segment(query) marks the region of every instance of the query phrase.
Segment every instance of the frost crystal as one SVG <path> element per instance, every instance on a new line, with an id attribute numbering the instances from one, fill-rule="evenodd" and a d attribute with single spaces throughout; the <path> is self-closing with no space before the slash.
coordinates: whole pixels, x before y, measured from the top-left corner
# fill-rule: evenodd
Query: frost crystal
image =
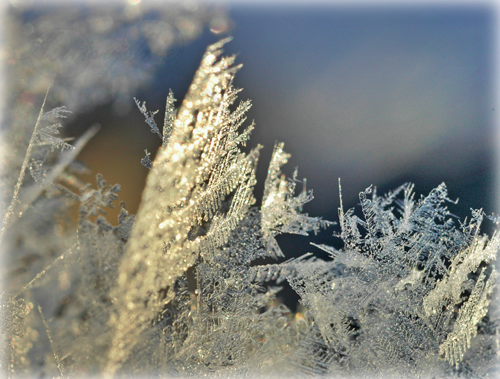
<path id="1" fill-rule="evenodd" d="M 165 149 L 160 150 L 148 178 L 134 228 L 121 265 L 116 292 L 116 316 L 109 321 L 116 331 L 112 343 L 106 371 L 113 374 L 128 355 L 133 346 L 135 340 L 147 324 L 175 295 L 174 284 L 195 262 L 198 257 L 213 253 L 228 241 L 231 231 L 235 229 L 255 200 L 252 194 L 254 183 L 258 148 L 246 156 L 238 147 L 247 140 L 253 124 L 240 135 L 236 131 L 245 120 L 244 113 L 251 107 L 249 102 L 242 102 L 233 113 L 228 109 L 234 102 L 239 91 L 232 88 L 232 75 L 241 66 L 231 67 L 235 57 L 216 59 L 221 53 L 220 47 L 228 40 L 223 40 L 207 49 L 189 91 L 180 108 L 170 140 Z M 223 199 L 231 194 L 229 209 L 222 211 L 220 207 Z M 202 234 L 200 230 L 202 226 L 208 230 Z"/>
<path id="2" fill-rule="evenodd" d="M 331 254 L 333 261 L 325 262 L 312 261 L 297 267 L 298 273 L 289 279 L 315 324 L 302 349 L 314 344 L 325 351 L 323 355 L 308 357 L 303 351 L 299 367 L 305 372 L 312 369 L 324 373 L 342 372 L 370 377 L 402 376 L 406 377 L 442 375 L 446 368 L 444 360 L 455 367 L 456 373 L 467 372 L 484 373 L 488 366 L 479 360 L 464 362 L 464 354 L 478 332 L 478 326 L 487 312 L 497 273 L 492 263 L 500 246 L 499 233 L 494 233 L 491 240 L 478 234 L 483 215 L 482 210 L 474 211 L 470 221 L 461 225 L 461 230 L 456 228 L 444 203 L 448 201 L 446 188 L 444 183 L 416 203 L 413 199 L 412 185 L 405 185 L 384 197 L 378 197 L 371 187 L 359 194 L 364 220 L 355 216 L 352 209 L 344 213 L 342 205 L 339 211 L 341 232 L 338 236 L 344 241 L 343 250 L 316 245 Z M 404 199 L 397 199 L 402 191 Z"/>
<path id="3" fill-rule="evenodd" d="M 1 327 L 3 339 L 0 367 L 10 378 L 22 375 L 53 377 L 119 377 L 127 375 L 165 377 L 361 377 L 365 378 L 414 377 L 493 377 L 497 372 L 499 310 L 490 305 L 497 300 L 495 259 L 500 245 L 499 231 L 489 237 L 479 234 L 484 212 L 473 209 L 470 221 L 456 222 L 446 206 L 450 201 L 444 183 L 416 201 L 411 183 L 381 197 L 372 186 L 359 194 L 361 213 L 345 209 L 340 195 L 339 226 L 334 235 L 342 240 L 342 248 L 312 243 L 330 257 L 324 261 L 308 253 L 280 262 L 262 264 L 262 259 L 278 259 L 292 254 L 281 250 L 275 236 L 284 233 L 305 235 L 336 224 L 302 213 L 302 206 L 314 198 L 303 179 L 303 190 L 296 195 L 297 171 L 288 179 L 280 171 L 289 158 L 282 142 L 275 145 L 264 187 L 262 206 L 257 208 L 253 194 L 260 145 L 246 153 L 242 150 L 254 126 L 242 127 L 251 104 L 248 100 L 235 105 L 240 90 L 233 88 L 234 57 L 220 57 L 225 39 L 208 48 L 186 96 L 177 111 L 172 90 L 167 97 L 162 134 L 144 103 L 136 102 L 152 131 L 163 140 L 153 162 L 147 149 L 141 163 L 150 170 L 137 216 L 129 214 L 122 201 L 117 225 L 106 219 L 106 208 L 113 208 L 121 186 L 109 186 L 102 175 L 97 175 L 97 186 L 82 183 L 70 163 L 99 127 L 91 127 L 70 149 L 51 160 L 49 148 L 65 150 L 65 142 L 56 137 L 60 124 L 43 124 L 65 115 L 64 106 L 39 115 L 2 228 L 3 245 L 10 251 L 5 277 L 10 278 L 0 298 Z M 278 295 L 287 282 L 300 297 L 301 306 L 294 313 L 280 302 Z M 74 204 L 79 207 L 79 221 L 72 226 L 70 208 Z M 31 185 L 24 184 L 24 173 L 28 168 L 32 176 Z"/>
<path id="4" fill-rule="evenodd" d="M 147 111 L 146 104 L 144 100 L 141 106 L 140 102 L 135 98 L 134 99 L 136 103 L 136 104 L 145 117 L 145 122 L 150 126 L 152 134 L 153 133 L 157 133 L 160 138 L 163 139 L 162 135 L 159 130 L 154 119 L 154 115 L 158 113 L 158 110 L 154 111 L 155 112 L 149 111 Z"/>
<path id="5" fill-rule="evenodd" d="M 172 132 L 174 123 L 176 116 L 176 111 L 174 105 L 174 103 L 176 100 L 173 93 L 171 89 L 169 89 L 169 94 L 166 101 L 165 116 L 164 121 L 162 141 L 162 147 L 166 147 L 168 141 Z"/>
<path id="6" fill-rule="evenodd" d="M 2 332 L 8 331 L 15 335 L 20 336 L 24 335 L 25 329 L 23 323 L 26 312 L 24 299 L 10 299 L 1 305 L 0 312 L 1 316 L 0 321 L 0 327 Z"/>
<path id="7" fill-rule="evenodd" d="M 150 158 L 151 153 L 146 150 L 148 149 L 145 149 L 145 157 L 141 159 L 141 163 L 147 168 L 150 169 L 152 168 L 152 163 L 153 163 Z"/>
<path id="8" fill-rule="evenodd" d="M 62 124 L 58 123 L 53 123 L 53 124 L 37 129 L 35 143 L 37 146 L 48 145 L 51 147 L 51 151 L 54 151 L 54 149 L 61 148 L 61 153 L 65 149 L 73 149 L 74 147 L 70 145 L 61 139 L 53 135 L 59 134 L 58 128 L 62 128 Z M 64 107 L 58 107 L 42 115 L 41 121 L 46 121 L 53 122 L 59 118 L 66 118 L 65 113 L 72 113 Z"/>
<path id="9" fill-rule="evenodd" d="M 300 212 L 303 205 L 313 199 L 312 190 L 306 191 L 305 185 L 306 181 L 304 178 L 304 187 L 302 192 L 295 198 L 294 195 L 296 184 L 297 169 L 295 172 L 292 180 L 287 180 L 280 170 L 281 166 L 286 163 L 290 155 L 283 151 L 284 144 L 280 143 L 275 146 L 269 168 L 264 190 L 263 204 L 261 209 L 262 217 L 262 232 L 267 242 L 270 256 L 277 258 L 284 256 L 274 237 L 278 234 L 283 233 L 306 235 L 312 230 L 316 234 L 321 227 L 325 227 L 334 223 L 326 221 L 322 221 L 321 218 L 312 218 L 307 215 Z"/>

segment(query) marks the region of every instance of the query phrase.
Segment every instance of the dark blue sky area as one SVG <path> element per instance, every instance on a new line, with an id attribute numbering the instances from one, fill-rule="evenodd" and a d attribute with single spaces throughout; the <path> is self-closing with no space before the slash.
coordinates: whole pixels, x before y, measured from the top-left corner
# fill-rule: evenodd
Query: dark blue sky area
<path id="1" fill-rule="evenodd" d="M 237 60 L 245 65 L 236 77 L 236 84 L 244 89 L 242 97 L 252 99 L 254 106 L 249 116 L 258 124 L 252 140 L 266 145 L 261 164 L 266 165 L 275 140 L 284 141 L 285 147 L 292 155 L 289 172 L 298 164 L 299 174 L 307 177 L 317 196 L 311 207 L 314 211 L 329 209 L 335 214 L 338 201 L 337 178 L 342 177 L 346 198 L 354 206 L 358 192 L 373 183 L 384 191 L 407 180 L 415 181 L 417 190 L 423 194 L 445 180 L 453 197 L 459 197 L 465 214 L 470 207 L 484 207 L 493 212 L 493 140 L 492 111 L 495 102 L 492 93 L 493 71 L 493 10 L 486 7 L 442 7 L 426 8 L 392 7 L 352 8 L 329 6 L 312 8 L 305 6 L 252 7 L 239 5 L 229 9 L 235 23 L 234 38 L 225 51 L 239 53 Z"/>
<path id="2" fill-rule="evenodd" d="M 284 171 L 291 177 L 294 167 L 299 166 L 299 178 L 308 177 L 308 187 L 314 189 L 315 200 L 304 209 L 311 214 L 337 221 L 338 193 L 338 177 L 342 179 L 345 207 L 357 205 L 359 192 L 373 183 L 382 194 L 408 181 L 414 182 L 417 194 L 426 194 L 443 181 L 447 184 L 451 198 L 460 198 L 459 204 L 452 207 L 452 212 L 463 218 L 470 215 L 469 209 L 483 207 L 487 213 L 494 212 L 495 154 L 498 144 L 494 137 L 493 120 L 495 101 L 493 94 L 494 69 L 493 48 L 494 10 L 485 6 L 416 8 L 315 6 L 283 5 L 271 7 L 244 5 L 229 5 L 229 14 L 235 24 L 230 33 L 235 39 L 225 46 L 225 54 L 238 53 L 237 62 L 244 65 L 236 76 L 235 85 L 244 89 L 239 98 L 252 100 L 254 106 L 247 115 L 257 123 L 249 145 L 264 144 L 258 169 L 257 198 L 260 202 L 267 168 L 275 141 L 284 141 L 286 151 L 293 155 Z M 228 35 L 215 35 L 206 30 L 201 37 L 182 47 L 181 54 L 156 71 L 149 87 L 133 95 L 148 102 L 148 109 L 163 109 L 168 88 L 172 88 L 179 102 L 183 98 L 206 46 Z M 143 170 L 138 163 L 145 147 L 154 152 L 160 142 L 146 128 L 143 117 L 132 103 L 130 112 L 120 118 L 105 109 L 93 114 L 103 115 L 97 121 L 106 126 L 101 144 L 104 157 L 114 146 L 124 153 L 124 158 L 134 162 L 134 170 Z M 116 168 L 109 168 L 110 181 L 123 183 L 123 198 L 134 212 L 140 198 L 124 181 L 130 176 L 130 169 L 119 178 Z M 147 172 L 134 175 L 135 191 L 140 191 Z M 87 158 L 100 154 L 97 147 L 88 151 Z M 94 122 L 92 114 L 82 126 Z"/>

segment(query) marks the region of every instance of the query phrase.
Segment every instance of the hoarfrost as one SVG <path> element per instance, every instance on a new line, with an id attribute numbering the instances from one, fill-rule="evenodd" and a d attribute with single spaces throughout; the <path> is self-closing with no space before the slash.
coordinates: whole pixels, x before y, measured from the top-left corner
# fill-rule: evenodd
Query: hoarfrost
<path id="1" fill-rule="evenodd" d="M 490 304 L 497 298 L 495 261 L 500 242 L 498 231 L 489 238 L 480 234 L 484 211 L 474 209 L 469 221 L 457 222 L 446 206 L 450 201 L 444 183 L 416 201 L 411 183 L 380 197 L 372 186 L 360 193 L 361 216 L 351 209 L 345 211 L 340 196 L 339 229 L 334 235 L 344 243 L 341 249 L 322 244 L 312 244 L 328 254 L 329 260 L 322 260 L 309 253 L 281 262 L 263 264 L 257 259 L 278 259 L 286 256 L 275 239 L 281 233 L 308 235 L 335 224 L 303 213 L 302 206 L 314 198 L 303 179 L 303 190 L 296 195 L 297 171 L 288 179 L 280 171 L 289 158 L 282 142 L 275 145 L 264 187 L 262 206 L 257 208 L 253 194 L 260 145 L 245 154 L 242 149 L 255 125 L 251 124 L 240 132 L 252 103 L 247 100 L 235 105 L 240 90 L 233 87 L 233 77 L 241 65 L 234 65 L 234 57 L 220 57 L 227 39 L 208 47 L 183 103 L 176 110 L 174 94 L 169 90 L 162 133 L 144 103 L 136 102 L 152 131 L 163 140 L 153 162 L 148 151 L 141 162 L 150 170 L 137 216 L 129 214 L 123 202 L 116 226 L 106 219 L 106 209 L 117 201 L 120 185 L 111 186 L 98 174 L 96 187 L 84 184 L 66 168 L 97 129 L 93 127 L 75 143 L 75 150 L 63 152 L 53 166 L 47 165 L 48 151 L 33 148 L 64 149 L 66 142 L 55 137 L 60 126 L 54 123 L 44 129 L 41 123 L 65 115 L 63 106 L 45 114 L 42 107 L 2 231 L 10 237 L 3 242 L 14 253 L 8 267 L 9 281 L 0 297 L 3 335 L 2 368 L 11 378 L 23 374 L 57 377 L 143 375 L 187 377 L 331 376 L 336 377 L 492 377 L 497 369 L 499 311 Z M 294 313 L 278 300 L 279 292 L 287 282 L 300 297 L 301 307 Z M 70 228 L 68 208 L 75 203 L 80 207 L 78 224 Z M 29 167 L 35 182 L 25 188 L 23 177 Z"/>

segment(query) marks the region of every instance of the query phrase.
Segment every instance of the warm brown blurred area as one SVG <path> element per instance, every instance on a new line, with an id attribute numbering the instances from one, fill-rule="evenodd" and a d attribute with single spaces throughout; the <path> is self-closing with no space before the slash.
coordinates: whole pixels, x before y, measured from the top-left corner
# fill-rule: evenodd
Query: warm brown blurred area
<path id="1" fill-rule="evenodd" d="M 122 188 L 117 203 L 125 201 L 130 212 L 135 214 L 139 206 L 141 193 L 149 170 L 139 163 L 144 156 L 143 146 L 154 146 L 157 141 L 149 137 L 156 137 L 150 133 L 146 124 L 142 121 L 134 123 L 125 120 L 121 123 L 113 122 L 106 124 L 79 156 L 80 160 L 91 169 L 92 173 L 82 176 L 82 179 L 95 185 L 95 178 L 97 173 L 101 173 L 110 186 L 118 182 Z M 117 223 L 119 209 L 117 205 L 115 209 L 109 210 L 107 219 L 113 224 Z"/>

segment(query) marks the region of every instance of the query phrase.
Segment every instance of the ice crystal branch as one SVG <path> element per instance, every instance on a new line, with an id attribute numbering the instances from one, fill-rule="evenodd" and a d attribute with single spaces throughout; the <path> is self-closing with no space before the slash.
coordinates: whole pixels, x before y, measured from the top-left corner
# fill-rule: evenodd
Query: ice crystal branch
<path id="1" fill-rule="evenodd" d="M 162 147 L 165 148 L 172 132 L 174 123 L 176 116 L 176 110 L 173 103 L 177 100 L 174 97 L 173 91 L 169 88 L 169 93 L 166 102 L 164 122 L 163 130 L 162 143 Z"/>
<path id="2" fill-rule="evenodd" d="M 139 109 L 144 115 L 146 118 L 146 122 L 151 128 L 151 132 L 156 133 L 162 140 L 162 148 L 165 148 L 167 144 L 173 129 L 173 125 L 176 117 L 176 110 L 174 106 L 174 103 L 176 100 L 171 89 L 169 89 L 169 93 L 167 97 L 166 104 L 164 122 L 163 130 L 163 134 L 161 134 L 154 120 L 154 115 L 159 111 L 152 112 L 148 112 L 144 101 L 141 106 L 139 102 L 135 97 L 134 99 Z M 152 162 L 150 158 L 151 153 L 145 150 L 145 157 L 141 159 L 141 162 L 146 168 L 151 169 L 152 167 Z"/>
<path id="3" fill-rule="evenodd" d="M 62 124 L 58 123 L 52 123 L 52 124 L 38 129 L 35 134 L 35 145 L 40 146 L 46 145 L 50 145 L 51 151 L 54 151 L 54 149 L 60 148 L 62 153 L 66 149 L 74 149 L 74 147 L 68 144 L 60 138 L 53 136 L 60 133 L 58 129 L 62 127 Z M 60 118 L 66 118 L 65 113 L 73 113 L 64 107 L 56 107 L 50 111 L 43 114 L 40 121 L 45 121 L 54 122 Z"/>
<path id="4" fill-rule="evenodd" d="M 141 106 L 140 102 L 135 97 L 134 99 L 136 103 L 136 104 L 145 117 L 145 122 L 150 126 L 152 134 L 153 133 L 155 133 L 161 138 L 159 139 L 163 139 L 162 135 L 160 132 L 154 119 L 154 115 L 156 115 L 159 111 L 157 110 L 153 112 L 151 111 L 147 111 L 146 104 L 144 100 Z"/>
<path id="5" fill-rule="evenodd" d="M 243 114 L 251 105 L 244 101 L 233 113 L 229 109 L 239 92 L 232 87 L 232 76 L 240 66 L 231 67 L 235 57 L 216 59 L 221 53 L 221 48 L 228 40 L 224 40 L 207 48 L 189 91 L 180 108 L 170 140 L 165 149 L 160 150 L 148 178 L 132 235 L 122 262 L 116 290 L 116 314 L 109 320 L 116 331 L 109 355 L 106 373 L 113 374 L 127 357 L 136 337 L 150 320 L 160 311 L 162 306 L 173 298 L 173 284 L 192 265 L 200 254 L 206 254 L 226 242 L 224 236 L 238 224 L 253 201 L 252 188 L 255 183 L 256 152 L 244 157 L 237 146 L 247 139 L 252 126 L 239 136 L 237 130 L 244 119 Z M 231 206 L 226 214 L 212 214 L 221 200 L 234 191 Z M 190 238 L 204 219 L 211 222 L 208 234 Z M 161 293 L 163 288 L 167 288 L 167 294 Z"/>
<path id="6" fill-rule="evenodd" d="M 283 233 L 306 235 L 312 230 L 316 234 L 321 227 L 325 227 L 334 223 L 321 220 L 321 218 L 310 218 L 307 214 L 301 213 L 303 205 L 313 199 L 312 190 L 306 191 L 305 182 L 303 191 L 297 196 L 294 196 L 296 184 L 297 169 L 295 172 L 292 180 L 288 180 L 281 173 L 280 169 L 287 161 L 290 155 L 283 151 L 284 143 L 279 143 L 274 148 L 264 188 L 263 204 L 261 209 L 263 234 L 267 242 L 269 253 L 272 257 L 284 257 L 274 237 L 278 234 Z"/>
<path id="7" fill-rule="evenodd" d="M 371 187 L 359 194 L 364 220 L 355 216 L 352 210 L 344 212 L 342 202 L 339 211 L 341 231 L 338 235 L 344 242 L 344 249 L 338 250 L 324 246 L 317 246 L 332 255 L 332 262 L 313 261 L 297 267 L 298 273 L 288 277 L 292 286 L 302 298 L 302 303 L 308 308 L 315 325 L 307 342 L 325 346 L 327 356 L 302 358 L 301 368 L 316 368 L 325 372 L 345 372 L 358 375 L 375 377 L 388 375 L 409 376 L 434 374 L 444 369 L 442 357 L 459 371 L 466 368 L 460 365 L 482 319 L 486 315 L 496 278 L 496 270 L 492 264 L 500 247 L 497 231 L 490 240 L 478 234 L 483 215 L 482 210 L 474 211 L 470 222 L 461 224 L 461 231 L 455 227 L 448 209 L 444 205 L 448 200 L 446 188 L 443 184 L 415 203 L 411 185 L 404 185 L 384 197 L 378 197 Z M 397 199 L 402 191 L 404 199 Z M 480 365 L 474 369 L 482 370 Z"/>
<path id="8" fill-rule="evenodd" d="M 15 335 L 19 336 L 23 336 L 25 332 L 23 323 L 26 312 L 26 307 L 24 299 L 9 298 L 8 300 L 4 302 L 0 308 L 1 315 L 0 320 L 1 324 L 0 329 L 3 332 L 7 331 Z"/>
<path id="9" fill-rule="evenodd" d="M 31 153 L 34 147 L 37 136 L 39 126 L 43 116 L 43 111 L 45 104 L 51 85 L 49 85 L 42 104 L 38 118 L 36 122 L 32 136 L 26 152 L 26 153 L 16 185 L 14 189 L 14 192 L 12 200 L 5 214 L 3 219 L 2 228 L 0 231 L 0 244 L 2 243 L 5 233 L 6 229 L 8 226 L 11 218 L 14 214 L 14 208 L 18 202 L 18 198 L 21 186 L 22 186 L 25 174 L 31 157 Z"/>

